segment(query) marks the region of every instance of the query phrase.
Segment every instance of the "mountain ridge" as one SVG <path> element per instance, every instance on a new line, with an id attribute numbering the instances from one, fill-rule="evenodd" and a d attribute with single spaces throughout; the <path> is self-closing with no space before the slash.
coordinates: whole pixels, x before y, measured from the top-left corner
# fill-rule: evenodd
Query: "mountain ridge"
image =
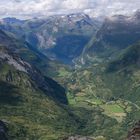
<path id="1" fill-rule="evenodd" d="M 95 36 L 94 35 L 86 46 L 81 56 L 81 58 L 87 59 L 87 63 L 88 61 L 92 61 L 90 59 L 98 58 L 99 59 L 107 59 L 105 60 L 113 59 L 113 57 L 116 57 L 121 50 L 127 48 L 128 46 L 133 44 L 139 41 L 140 37 L 140 21 L 138 17 L 139 17 L 139 12 L 136 12 L 134 15 L 130 16 L 116 15 L 112 17 L 108 18 L 107 17 L 102 25 L 102 26 L 98 31 Z M 89 60 L 88 58 L 89 57 Z"/>
<path id="2" fill-rule="evenodd" d="M 91 36 L 91 35 L 95 34 L 97 30 L 100 26 L 100 22 L 90 18 L 88 15 L 81 13 L 77 14 L 63 15 L 50 16 L 45 19 L 37 19 L 29 20 L 21 22 L 21 23 L 17 22 L 10 24 L 8 22 L 4 23 L 4 20 L 0 25 L 0 29 L 2 29 L 6 31 L 9 31 L 13 33 L 19 37 L 24 38 L 27 42 L 52 59 L 57 59 L 63 62 L 67 63 L 71 63 L 74 58 L 80 55 L 84 47 L 89 40 Z M 66 62 L 64 61 L 67 60 Z"/>

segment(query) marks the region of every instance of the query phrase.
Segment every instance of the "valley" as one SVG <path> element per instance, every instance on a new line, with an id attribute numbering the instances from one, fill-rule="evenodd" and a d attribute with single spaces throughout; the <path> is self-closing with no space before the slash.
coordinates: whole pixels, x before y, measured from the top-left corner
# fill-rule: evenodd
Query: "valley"
<path id="1" fill-rule="evenodd" d="M 12 18 L 4 18 L 0 23 L 0 120 L 7 124 L 8 130 L 7 138 L 13 140 L 70 140 L 75 138 L 78 140 L 83 138 L 88 140 L 125 140 L 129 131 L 135 122 L 139 121 L 140 117 L 140 41 L 140 24 L 139 11 L 130 17 L 117 15 L 107 19 L 103 22 L 91 18 L 87 15 L 82 13 L 66 15 L 51 16 L 45 19 L 20 20 Z"/>
<path id="2" fill-rule="evenodd" d="M 120 128 L 125 126 L 127 121 L 128 122 L 130 121 L 130 117 L 137 120 L 139 117 L 140 108 L 139 95 L 139 81 L 140 83 L 139 76 L 139 50 L 140 46 L 139 43 L 125 49 L 123 47 L 122 51 L 116 51 L 120 54 L 116 55 L 116 52 L 111 56 L 113 59 L 103 60 L 108 57 L 96 54 L 96 59 L 92 56 L 83 59 L 89 62 L 84 63 L 80 57 L 76 64 L 76 67 L 72 69 L 60 69 L 58 76 L 54 78 L 61 83 L 67 90 L 67 94 L 68 100 L 70 105 L 76 107 L 82 107 L 91 110 L 99 109 L 102 114 L 106 115 L 111 118 L 116 120 Z M 103 51 L 104 55 L 106 53 Z M 135 95 L 131 94 L 134 93 Z M 108 56 L 108 51 L 107 54 Z"/>

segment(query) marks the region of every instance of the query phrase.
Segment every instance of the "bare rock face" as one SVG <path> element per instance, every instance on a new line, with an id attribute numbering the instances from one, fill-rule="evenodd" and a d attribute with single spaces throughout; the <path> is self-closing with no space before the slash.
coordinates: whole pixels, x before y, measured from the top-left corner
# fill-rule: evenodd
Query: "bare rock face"
<path id="1" fill-rule="evenodd" d="M 7 135 L 7 128 L 4 122 L 0 120 L 0 140 L 8 140 Z"/>
<path id="2" fill-rule="evenodd" d="M 126 140 L 140 140 L 140 121 L 136 123 L 134 127 L 128 134 L 128 136 Z"/>
<path id="3" fill-rule="evenodd" d="M 95 140 L 93 139 L 88 137 L 76 136 L 71 136 L 62 140 Z"/>

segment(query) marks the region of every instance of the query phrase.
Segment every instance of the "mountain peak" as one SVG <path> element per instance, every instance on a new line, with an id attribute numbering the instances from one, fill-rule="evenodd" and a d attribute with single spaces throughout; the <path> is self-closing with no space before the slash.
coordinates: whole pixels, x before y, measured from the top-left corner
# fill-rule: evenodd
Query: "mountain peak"
<path id="1" fill-rule="evenodd" d="M 53 15 L 46 18 L 47 19 L 51 19 L 58 20 L 61 19 L 59 20 L 70 21 L 79 21 L 85 19 L 87 21 L 92 19 L 86 14 L 84 13 L 70 13 L 72 14 L 67 14 Z"/>
<path id="2" fill-rule="evenodd" d="M 0 21 L 4 21 L 2 22 L 10 24 L 17 23 L 23 23 L 24 21 L 25 20 L 21 20 L 14 17 L 6 17 L 8 18 L 4 18 Z"/>

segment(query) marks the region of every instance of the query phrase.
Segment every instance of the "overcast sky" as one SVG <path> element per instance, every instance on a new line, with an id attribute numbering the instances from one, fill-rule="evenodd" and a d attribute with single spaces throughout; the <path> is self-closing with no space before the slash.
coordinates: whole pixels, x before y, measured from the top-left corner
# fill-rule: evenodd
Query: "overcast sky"
<path id="1" fill-rule="evenodd" d="M 0 0 L 0 17 L 4 17 L 11 16 L 27 18 L 43 16 L 46 16 L 52 14 L 75 13 L 73 12 L 84 12 L 89 14 L 92 16 L 98 16 L 107 15 L 118 14 L 122 13 L 123 14 L 131 14 L 140 8 L 140 0 Z"/>

